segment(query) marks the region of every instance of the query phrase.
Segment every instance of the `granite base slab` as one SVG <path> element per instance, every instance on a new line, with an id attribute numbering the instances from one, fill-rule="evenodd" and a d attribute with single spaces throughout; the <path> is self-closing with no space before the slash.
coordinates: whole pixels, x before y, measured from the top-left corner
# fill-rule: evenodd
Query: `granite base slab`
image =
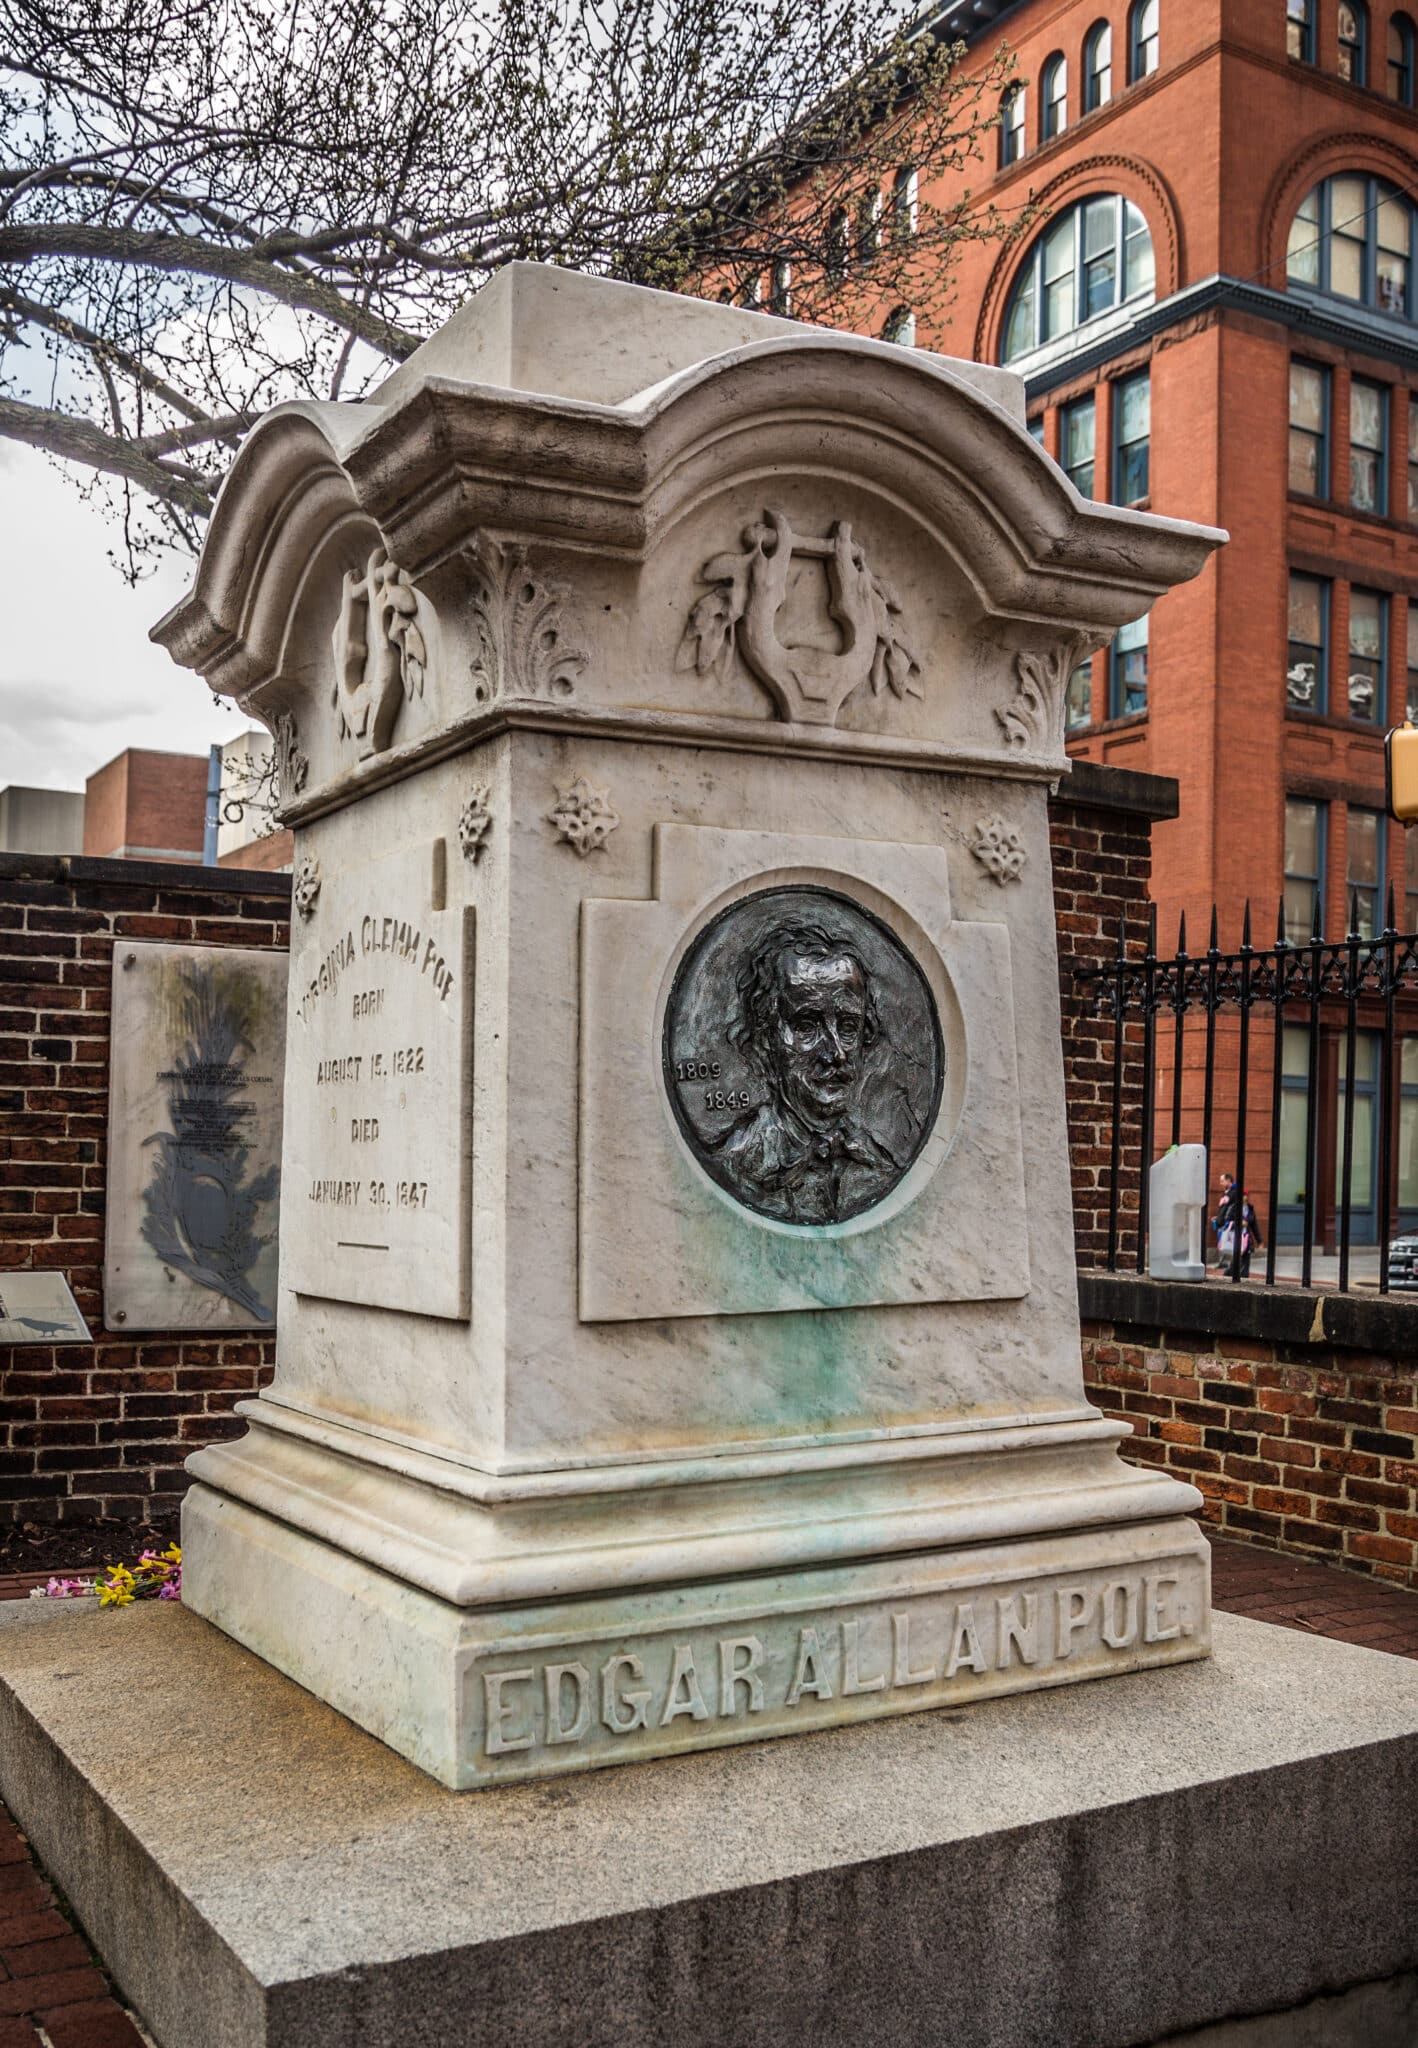
<path id="1" fill-rule="evenodd" d="M 1286 2038 L 1254 2028 L 1265 2015 L 1320 2013 L 1328 2048 L 1372 2041 L 1375 2010 L 1399 2015 L 1418 1961 L 1418 1664 L 1217 1614 L 1213 1658 L 1174 1669 L 904 1717 L 459 1798 L 180 1606 L 109 1613 L 16 1603 L 0 1614 L 0 1791 L 163 2048 L 448 2048 L 495 2042 L 502 2048 L 723 2048 L 900 2048 L 1127 2048 L 1210 2027 L 1227 2044 Z"/>

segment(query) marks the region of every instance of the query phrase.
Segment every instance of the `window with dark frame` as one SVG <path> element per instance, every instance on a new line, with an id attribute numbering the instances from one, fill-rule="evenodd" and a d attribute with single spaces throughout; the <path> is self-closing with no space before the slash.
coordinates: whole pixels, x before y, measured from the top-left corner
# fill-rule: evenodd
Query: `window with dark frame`
<path id="1" fill-rule="evenodd" d="M 1068 679 L 1065 698 L 1065 722 L 1067 731 L 1075 731 L 1092 724 L 1091 684 L 1092 680 L 1092 662 L 1090 658 L 1074 667 Z"/>
<path id="2" fill-rule="evenodd" d="M 1112 490 L 1113 502 L 1127 506 L 1137 505 L 1148 498 L 1150 486 L 1150 372 L 1144 371 L 1117 383 L 1113 393 L 1114 451 Z"/>
<path id="3" fill-rule="evenodd" d="M 1095 495 L 1096 435 L 1096 402 L 1093 393 L 1060 409 L 1060 434 L 1061 466 L 1082 496 L 1090 498 Z"/>
<path id="4" fill-rule="evenodd" d="M 882 339 L 904 347 L 914 347 L 916 339 L 916 319 L 914 311 L 910 307 L 902 305 L 895 308 L 887 317 L 882 329 Z"/>
<path id="5" fill-rule="evenodd" d="M 1160 56 L 1159 39 L 1160 0 L 1135 0 L 1129 18 L 1129 83 L 1138 82 L 1157 70 Z"/>
<path id="6" fill-rule="evenodd" d="M 1353 929 L 1363 938 L 1373 938 L 1382 926 L 1382 896 L 1384 885 L 1385 820 L 1383 813 L 1350 805 L 1347 814 L 1346 929 Z"/>
<path id="7" fill-rule="evenodd" d="M 1028 421 L 1028 432 L 1030 436 L 1041 448 L 1045 445 L 1045 420 L 1042 414 Z"/>
<path id="8" fill-rule="evenodd" d="M 1298 572 L 1289 573 L 1286 693 L 1287 708 L 1322 713 L 1327 709 L 1329 586 L 1328 581 Z"/>
<path id="9" fill-rule="evenodd" d="M 1287 797 L 1285 804 L 1283 897 L 1285 931 L 1288 942 L 1300 945 L 1311 938 L 1317 910 L 1323 905 L 1327 805 L 1313 800 Z"/>
<path id="10" fill-rule="evenodd" d="M 1386 712 L 1386 688 L 1387 597 L 1382 593 L 1353 587 L 1350 592 L 1346 698 L 1349 718 L 1366 723 L 1382 722 Z"/>
<path id="11" fill-rule="evenodd" d="M 1140 619 L 1118 629 L 1109 651 L 1109 712 L 1111 717 L 1123 717 L 1147 711 L 1148 694 L 1149 617 Z"/>
<path id="12" fill-rule="evenodd" d="M 1048 141 L 1062 134 L 1067 125 L 1067 98 L 1068 90 L 1067 63 L 1063 54 L 1055 52 L 1046 62 L 1041 75 L 1041 140 Z"/>
<path id="13" fill-rule="evenodd" d="M 1386 88 L 1390 99 L 1401 105 L 1411 107 L 1414 103 L 1414 66 L 1415 32 L 1411 18 L 1400 12 L 1390 17 L 1387 40 Z"/>
<path id="14" fill-rule="evenodd" d="M 1388 387 L 1353 377 L 1350 387 L 1350 503 L 1353 508 L 1382 516 L 1387 516 Z"/>
<path id="15" fill-rule="evenodd" d="M 824 268 L 828 279 L 836 281 L 845 276 L 850 258 L 851 236 L 851 223 L 849 209 L 839 205 L 829 216 L 825 241 Z"/>
<path id="16" fill-rule="evenodd" d="M 1405 858 L 1405 905 L 1404 930 L 1408 933 L 1418 932 L 1418 831 L 1408 830 L 1404 834 Z M 1405 1042 L 1405 1049 L 1410 1044 L 1418 1051 L 1418 1037 Z M 1411 1077 L 1418 1082 L 1418 1071 Z M 1405 1080 L 1409 1077 L 1405 1070 Z"/>
<path id="17" fill-rule="evenodd" d="M 862 194 L 857 204 L 855 230 L 856 256 L 859 263 L 866 266 L 874 262 L 880 250 L 881 228 L 881 194 L 879 188 L 871 188 Z"/>
<path id="18" fill-rule="evenodd" d="M 1409 394 L 1407 405 L 1408 433 L 1407 452 L 1407 507 L 1409 520 L 1418 522 L 1418 394 Z"/>
<path id="19" fill-rule="evenodd" d="M 1026 143 L 1025 124 L 1027 111 L 1026 92 L 1023 84 L 1017 83 L 1007 88 L 1001 99 L 999 159 L 1000 168 L 1006 168 L 1020 160 L 1025 152 Z"/>
<path id="20" fill-rule="evenodd" d="M 1412 255 L 1415 219 L 1414 202 L 1389 182 L 1369 175 L 1345 173 L 1324 180 L 1303 199 L 1290 226 L 1287 253 L 1288 281 L 1401 318 L 1412 319 L 1414 304 Z"/>
<path id="21" fill-rule="evenodd" d="M 1337 67 L 1339 77 L 1346 82 L 1361 86 L 1367 83 L 1367 11 L 1361 0 L 1339 0 L 1337 19 L 1338 36 Z"/>
<path id="22" fill-rule="evenodd" d="M 919 195 L 918 173 L 914 166 L 906 165 L 897 171 L 893 180 L 891 229 L 894 240 L 905 241 L 915 235 L 918 229 Z"/>
<path id="23" fill-rule="evenodd" d="M 1405 701 L 1405 716 L 1410 722 L 1418 723 L 1418 600 L 1410 598 L 1407 606 Z M 1418 844 L 1418 830 L 1413 830 L 1407 835 L 1414 844 Z"/>
<path id="24" fill-rule="evenodd" d="M 1111 96 L 1112 50 L 1112 32 L 1109 23 L 1100 20 L 1090 30 L 1084 44 L 1083 108 L 1086 113 L 1107 104 Z"/>
<path id="25" fill-rule="evenodd" d="M 1315 0 L 1286 0 L 1286 20 L 1287 54 L 1291 59 L 1308 63 L 1315 62 Z"/>
<path id="26" fill-rule="evenodd" d="M 1288 485 L 1290 492 L 1322 500 L 1328 498 L 1330 490 L 1329 431 L 1331 381 L 1329 369 L 1292 358 L 1289 371 L 1289 452 Z"/>

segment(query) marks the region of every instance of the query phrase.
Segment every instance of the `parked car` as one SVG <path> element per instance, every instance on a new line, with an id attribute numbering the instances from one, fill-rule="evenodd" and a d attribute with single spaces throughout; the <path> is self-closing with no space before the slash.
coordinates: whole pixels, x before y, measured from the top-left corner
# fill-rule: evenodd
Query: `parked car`
<path id="1" fill-rule="evenodd" d="M 1389 1273 L 1390 1287 L 1395 1290 L 1406 1289 L 1418 1289 L 1418 1234 L 1405 1234 L 1391 1240 L 1389 1247 Z"/>

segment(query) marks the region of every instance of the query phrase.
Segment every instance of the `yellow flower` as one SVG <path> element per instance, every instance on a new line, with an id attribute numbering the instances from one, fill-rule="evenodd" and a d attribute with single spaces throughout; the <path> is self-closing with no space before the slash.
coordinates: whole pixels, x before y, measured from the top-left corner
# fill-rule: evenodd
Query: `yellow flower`
<path id="1" fill-rule="evenodd" d="M 160 1554 L 161 1560 L 175 1566 L 180 1565 L 182 1553 L 179 1545 L 173 1542 Z"/>
<path id="2" fill-rule="evenodd" d="M 99 1600 L 101 1606 L 131 1604 L 133 1600 L 133 1592 L 121 1584 L 106 1583 L 99 1586 Z"/>

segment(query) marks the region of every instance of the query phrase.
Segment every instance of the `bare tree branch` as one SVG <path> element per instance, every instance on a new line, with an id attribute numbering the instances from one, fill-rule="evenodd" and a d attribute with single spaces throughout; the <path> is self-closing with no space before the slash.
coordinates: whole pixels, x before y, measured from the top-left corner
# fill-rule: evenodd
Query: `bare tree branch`
<path id="1" fill-rule="evenodd" d="M 965 241 L 1009 238 L 1029 219 L 957 198 L 981 161 L 1012 60 L 1004 53 L 965 76 L 954 51 L 910 27 L 900 0 L 344 0 L 337 10 L 318 0 L 0 0 L 0 431 L 96 478 L 112 478 L 132 573 L 146 549 L 198 539 L 221 460 L 272 403 L 366 392 L 505 262 L 522 259 L 776 307 L 815 321 L 877 333 L 906 307 L 926 321 L 950 301 L 954 258 Z M 900 179 L 913 167 L 909 223 L 899 207 Z"/>

